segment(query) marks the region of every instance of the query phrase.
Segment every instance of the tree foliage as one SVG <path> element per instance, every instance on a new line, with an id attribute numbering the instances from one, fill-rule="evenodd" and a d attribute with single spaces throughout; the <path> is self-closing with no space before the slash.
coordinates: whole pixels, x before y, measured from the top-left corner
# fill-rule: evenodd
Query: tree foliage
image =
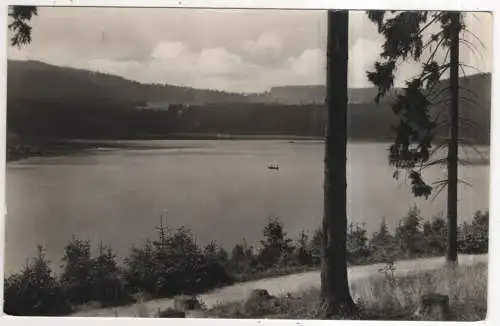
<path id="1" fill-rule="evenodd" d="M 425 242 L 425 246 L 428 255 L 441 255 L 445 253 L 447 244 L 446 242 L 447 234 L 447 228 L 445 219 L 440 216 L 436 216 L 430 221 L 424 222 L 423 227 L 423 235 Z"/>
<path id="2" fill-rule="evenodd" d="M 394 96 L 394 101 L 392 107 L 393 111 L 398 118 L 398 124 L 393 127 L 395 134 L 394 141 L 389 150 L 389 163 L 397 169 L 394 176 L 398 177 L 401 170 L 408 172 L 408 177 L 411 182 L 411 189 L 415 196 L 428 198 L 434 189 L 440 190 L 445 186 L 444 182 L 427 183 L 422 176 L 422 170 L 428 166 L 445 163 L 444 159 L 432 160 L 433 154 L 445 144 L 439 143 L 433 148 L 436 132 L 447 123 L 442 114 L 433 109 L 443 104 L 443 89 L 440 85 L 440 80 L 444 73 L 451 67 L 447 61 L 452 34 L 466 31 L 463 14 L 459 15 L 459 22 L 458 31 L 453 30 L 451 22 L 455 13 L 449 12 L 408 11 L 402 12 L 370 11 L 367 16 L 377 27 L 379 32 L 385 38 L 379 60 L 375 63 L 374 70 L 367 72 L 367 78 L 379 89 L 374 101 L 379 102 L 384 96 Z M 406 86 L 401 92 L 394 94 L 390 93 L 394 86 L 395 76 L 399 65 L 410 60 L 422 63 L 422 69 L 420 73 L 406 81 Z M 444 61 L 440 62 L 436 54 L 440 49 L 446 52 Z M 438 31 L 433 33 L 431 28 L 439 25 Z M 428 51 L 429 55 L 425 56 L 424 51 Z M 468 41 L 461 39 L 464 43 Z"/>
<path id="3" fill-rule="evenodd" d="M 266 268 L 273 266 L 277 266 L 278 264 L 285 265 L 289 262 L 291 258 L 290 255 L 293 249 L 291 246 L 292 240 L 287 235 L 284 229 L 283 223 L 276 217 L 271 217 L 263 230 L 264 240 L 261 241 L 262 248 L 259 254 L 259 262 Z"/>
<path id="4" fill-rule="evenodd" d="M 397 255 L 398 251 L 396 244 L 395 238 L 390 232 L 385 219 L 382 219 L 378 231 L 374 232 L 369 242 L 370 257 L 374 261 L 385 262 L 389 262 L 394 260 Z"/>
<path id="5" fill-rule="evenodd" d="M 72 308 L 59 282 L 52 272 L 49 261 L 45 259 L 44 250 L 40 245 L 38 248 L 38 255 L 30 262 L 25 267 L 20 273 L 9 276 L 5 279 L 4 294 L 4 312 L 11 315 L 22 316 L 54 316 L 69 313 Z"/>
<path id="6" fill-rule="evenodd" d="M 65 247 L 64 252 L 64 256 L 62 260 L 64 264 L 63 271 L 61 275 L 61 281 L 71 302 L 75 304 L 80 304 L 94 299 L 94 296 L 92 284 L 92 275 L 94 266 L 94 262 L 91 255 L 91 246 L 90 241 L 83 241 L 78 239 L 73 235 L 71 240 Z"/>
<path id="7" fill-rule="evenodd" d="M 424 244 L 424 240 L 422 230 L 422 218 L 420 214 L 420 211 L 416 205 L 413 205 L 409 210 L 406 216 L 402 220 L 396 229 L 396 240 L 399 246 L 401 251 L 405 256 L 409 258 L 421 254 L 425 247 Z"/>
<path id="8" fill-rule="evenodd" d="M 483 254 L 488 252 L 489 240 L 489 231 L 488 233 L 489 225 L 489 212 L 483 212 L 479 211 L 475 213 L 475 214 L 471 223 L 465 223 L 461 226 L 460 230 L 462 237 L 459 241 L 459 251 L 470 254 Z"/>
<path id="9" fill-rule="evenodd" d="M 350 264 L 354 264 L 360 261 L 365 261 L 369 255 L 367 231 L 364 226 L 359 224 L 351 223 L 348 230 L 347 235 L 347 259 Z"/>
<path id="10" fill-rule="evenodd" d="M 310 234 L 303 230 L 290 246 L 292 250 L 290 262 L 294 266 L 284 265 L 265 268 L 251 246 L 244 241 L 235 245 L 229 256 L 224 248 L 215 242 L 210 242 L 199 249 L 191 233 L 186 228 L 172 229 L 159 226 L 156 240 L 145 242 L 142 246 L 133 248 L 121 266 L 111 248 L 99 244 L 96 256 L 91 255 L 91 243 L 73 237 L 66 246 L 62 273 L 58 276 L 51 272 L 50 262 L 45 259 L 43 250 L 18 273 L 5 277 L 5 312 L 12 315 L 63 315 L 78 309 L 78 305 L 96 302 L 104 306 L 122 305 L 132 301 L 135 294 L 144 294 L 148 297 L 168 296 L 191 292 L 203 292 L 214 287 L 226 285 L 234 280 L 242 281 L 259 277 L 267 277 L 301 271 L 301 268 L 320 267 L 321 228 Z M 417 208 L 412 206 L 396 230 L 391 230 L 383 218 L 377 231 L 369 237 L 363 224 L 352 224 L 348 231 L 348 256 L 352 265 L 375 263 L 390 263 L 400 259 L 440 255 L 446 242 L 446 229 L 444 220 L 440 216 L 424 222 Z M 479 254 L 488 252 L 488 237 L 489 213 L 477 212 L 471 221 L 461 225 L 460 253 Z"/>
<path id="11" fill-rule="evenodd" d="M 12 34 L 10 41 L 11 45 L 19 47 L 31 43 L 32 28 L 30 24 L 32 17 L 37 15 L 37 7 L 33 6 L 21 6 L 17 5 L 15 6 L 10 6 L 8 14 L 11 20 L 8 27 Z"/>

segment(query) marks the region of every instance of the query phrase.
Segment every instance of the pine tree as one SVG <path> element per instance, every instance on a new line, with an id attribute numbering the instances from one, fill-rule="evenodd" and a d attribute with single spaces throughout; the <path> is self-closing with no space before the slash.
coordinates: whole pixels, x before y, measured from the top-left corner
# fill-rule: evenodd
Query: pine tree
<path id="1" fill-rule="evenodd" d="M 397 240 L 401 250 L 407 258 L 411 258 L 423 252 L 424 246 L 423 236 L 422 229 L 422 219 L 420 215 L 420 211 L 416 205 L 413 205 L 409 210 L 407 214 L 403 219 L 400 224 L 396 229 L 396 240 Z"/>
<path id="2" fill-rule="evenodd" d="M 395 95 L 395 100 L 392 108 L 398 119 L 398 125 L 394 127 L 395 135 L 394 143 L 390 147 L 389 161 L 396 169 L 395 177 L 399 177 L 399 171 L 407 171 L 411 183 L 412 191 L 415 196 L 428 198 L 433 191 L 436 197 L 447 185 L 447 208 L 448 226 L 447 261 L 452 264 L 457 263 L 457 229 L 458 153 L 459 143 L 468 144 L 465 140 L 459 138 L 459 127 L 471 126 L 470 121 L 459 116 L 459 101 L 463 100 L 473 104 L 478 104 L 472 98 L 460 96 L 459 69 L 466 65 L 459 61 L 459 44 L 473 47 L 470 41 L 460 37 L 461 33 L 468 32 L 464 23 L 464 15 L 458 12 L 443 12 L 409 11 L 400 12 L 370 11 L 367 16 L 377 25 L 379 33 L 385 36 L 385 40 L 379 61 L 375 63 L 375 70 L 367 73 L 369 80 L 379 89 L 375 101 L 379 102 L 381 98 L 388 95 L 393 86 L 398 65 L 411 59 L 424 64 L 421 73 L 406 81 L 406 88 L 400 93 Z M 430 184 L 425 181 L 422 172 L 428 166 L 447 164 L 447 178 Z M 435 132 L 448 126 L 449 138 L 441 143 L 435 139 Z M 449 87 L 443 87 L 440 83 L 441 78 L 446 71 L 450 72 Z M 440 48 L 446 49 L 445 62 L 439 62 L 436 54 Z M 447 158 L 434 158 L 442 148 L 447 148 Z M 429 29 L 437 25 L 441 28 L 437 33 L 430 33 Z M 448 105 L 448 114 L 442 114 L 439 109 Z M 430 55 L 424 60 L 423 52 L 429 49 Z M 447 90 L 449 98 L 445 97 Z"/>
<path id="3" fill-rule="evenodd" d="M 11 20 L 11 23 L 9 23 L 8 28 L 13 34 L 10 40 L 11 45 L 19 47 L 29 44 L 32 40 L 31 36 L 32 32 L 32 28 L 29 23 L 33 16 L 37 16 L 37 7 L 33 6 L 23 6 L 18 5 L 14 6 L 10 6 L 8 14 Z"/>
<path id="4" fill-rule="evenodd" d="M 94 262 L 91 256 L 91 246 L 90 241 L 84 241 L 77 239 L 73 234 L 71 241 L 65 246 L 63 259 L 62 260 L 64 264 L 61 276 L 61 281 L 67 292 L 68 296 L 72 303 L 79 304 L 93 300 L 93 291 L 91 281 L 94 266 Z"/>
<path id="5" fill-rule="evenodd" d="M 297 241 L 297 244 L 295 250 L 295 255 L 297 262 L 298 265 L 303 266 L 311 266 L 313 263 L 313 259 L 310 246 L 309 239 L 308 235 L 307 234 L 304 230 L 302 230 Z"/>
<path id="6" fill-rule="evenodd" d="M 395 260 L 397 252 L 396 253 L 395 237 L 390 233 L 385 219 L 382 219 L 378 231 L 374 232 L 370 240 L 370 251 L 374 260 L 374 261 L 387 263 Z"/>
<path id="7" fill-rule="evenodd" d="M 264 240 L 261 241 L 262 247 L 259 256 L 259 261 L 263 266 L 267 268 L 278 265 L 279 261 L 287 261 L 288 257 L 293 249 L 290 244 L 293 241 L 287 235 L 284 229 L 283 223 L 276 217 L 271 217 L 263 230 Z"/>
<path id="8" fill-rule="evenodd" d="M 350 294 L 347 273 L 347 195 L 346 191 L 347 132 L 348 80 L 348 34 L 349 12 L 345 10 L 330 10 L 327 14 L 328 25 L 327 50 L 327 123 L 325 142 L 324 187 L 324 208 L 322 230 L 321 297 L 325 318 L 331 318 L 335 316 L 350 316 L 356 312 L 356 307 Z"/>

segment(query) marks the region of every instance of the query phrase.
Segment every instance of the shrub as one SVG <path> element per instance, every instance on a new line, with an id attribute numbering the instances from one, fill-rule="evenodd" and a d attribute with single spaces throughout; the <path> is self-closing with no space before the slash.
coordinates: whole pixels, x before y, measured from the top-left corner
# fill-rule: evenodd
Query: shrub
<path id="1" fill-rule="evenodd" d="M 231 279 L 226 271 L 221 259 L 225 255 L 215 244 L 206 248 L 205 252 L 202 252 L 192 236 L 191 231 L 183 227 L 173 230 L 160 226 L 159 231 L 159 236 L 157 240 L 152 242 L 148 241 L 143 248 L 134 248 L 126 261 L 125 276 L 129 288 L 136 292 L 146 292 L 154 296 L 168 297 L 183 293 L 198 293 L 222 285 L 230 283 Z"/>
<path id="2" fill-rule="evenodd" d="M 125 268 L 123 274 L 126 285 L 128 289 L 131 293 L 137 293 L 143 291 L 150 294 L 156 293 L 156 285 L 159 271 L 156 267 L 154 247 L 151 241 L 147 240 L 145 244 L 141 247 L 133 247 L 129 256 L 125 258 Z"/>
<path id="3" fill-rule="evenodd" d="M 413 205 L 409 210 L 407 214 L 400 223 L 400 224 L 396 229 L 396 239 L 399 246 L 402 252 L 405 256 L 407 258 L 418 256 L 424 252 L 425 244 L 422 231 L 422 219 L 420 215 L 420 211 L 416 205 Z"/>
<path id="4" fill-rule="evenodd" d="M 232 283 L 232 279 L 229 275 L 227 270 L 228 266 L 228 255 L 226 251 L 214 241 L 205 246 L 204 251 L 204 267 L 203 265 L 204 273 L 204 278 L 207 278 L 216 285 L 221 285 L 228 284 Z"/>
<path id="5" fill-rule="evenodd" d="M 112 251 L 110 247 L 106 248 L 101 245 L 99 247 L 99 254 L 95 259 L 93 268 L 91 274 L 91 287 L 93 290 L 93 299 L 99 301 L 104 306 L 110 306 L 124 304 L 133 301 L 131 296 L 125 287 L 120 271 L 115 260 L 116 256 Z"/>
<path id="6" fill-rule="evenodd" d="M 93 267 L 93 261 L 91 255 L 91 246 L 90 241 L 84 241 L 77 239 L 73 234 L 71 241 L 65 247 L 63 260 L 64 266 L 61 277 L 61 281 L 67 296 L 73 304 L 82 304 L 90 301 L 94 299 L 94 291 L 91 280 Z"/>
<path id="7" fill-rule="evenodd" d="M 44 258 L 43 248 L 39 246 L 38 254 L 20 273 L 12 275 L 5 280 L 4 303 L 4 312 L 11 315 L 24 316 L 49 316 L 62 315 L 70 313 L 72 308 L 56 278 L 53 275 L 48 261 Z"/>
<path id="8" fill-rule="evenodd" d="M 271 217 L 263 230 L 264 240 L 261 241 L 262 247 L 258 257 L 259 264 L 267 268 L 279 265 L 288 265 L 293 259 L 292 253 L 293 249 L 291 245 L 292 239 L 288 238 L 282 222 L 276 217 Z"/>
<path id="9" fill-rule="evenodd" d="M 369 242 L 369 248 L 371 255 L 370 260 L 373 262 L 384 262 L 386 263 L 394 261 L 400 253 L 395 237 L 390 233 L 387 225 L 385 219 L 382 219 L 380 226 L 378 231 L 373 234 Z"/>
<path id="10" fill-rule="evenodd" d="M 472 221 L 470 224 L 465 222 L 460 229 L 462 236 L 458 243 L 459 249 L 462 253 L 471 254 L 482 254 L 488 252 L 489 222 L 489 212 L 482 213 L 481 211 L 476 212 Z"/>
<path id="11" fill-rule="evenodd" d="M 348 230 L 347 235 L 347 259 L 350 264 L 357 264 L 366 261 L 370 254 L 368 247 L 368 243 L 367 232 L 364 225 L 357 224 L 351 223 Z"/>
<path id="12" fill-rule="evenodd" d="M 311 240 L 310 245 L 313 264 L 315 266 L 319 266 L 321 262 L 322 242 L 322 231 L 320 228 L 316 229 Z"/>
<path id="13" fill-rule="evenodd" d="M 116 257 L 110 248 L 99 246 L 99 254 L 94 258 L 91 254 L 90 241 L 81 241 L 73 237 L 65 249 L 63 270 L 60 281 L 53 275 L 40 247 L 36 258 L 19 273 L 5 279 L 5 312 L 14 315 L 60 315 L 69 313 L 72 309 L 71 305 L 98 301 L 104 306 L 123 304 L 132 300 L 130 293 L 145 294 L 150 298 L 160 296 L 166 297 L 182 294 L 195 294 L 239 280 L 290 274 L 321 263 L 322 229 L 315 230 L 311 240 L 303 230 L 294 246 L 291 242 L 278 219 L 271 219 L 264 229 L 263 249 L 256 256 L 252 247 L 246 244 L 245 240 L 240 244 L 235 245 L 230 255 L 214 241 L 200 249 L 189 229 L 183 227 L 173 230 L 162 226 L 158 227 L 158 238 L 154 241 L 147 241 L 142 247 L 134 248 L 126 259 L 124 268 L 120 269 L 115 262 Z M 351 224 L 347 237 L 348 258 L 350 263 L 385 262 L 387 268 L 382 271 L 388 276 L 392 270 L 394 260 L 404 257 L 443 254 L 446 248 L 447 225 L 443 218 L 437 217 L 423 223 L 417 208 L 413 206 L 392 235 L 384 219 L 381 223 L 379 229 L 368 239 L 363 225 Z M 488 252 L 488 237 L 489 213 L 476 212 L 471 223 L 463 223 L 460 228 L 459 249 L 462 253 L 479 254 Z"/>
<path id="14" fill-rule="evenodd" d="M 299 266 L 313 266 L 313 256 L 308 236 L 303 229 L 300 234 L 295 247 L 294 253 L 296 264 Z"/>
<path id="15" fill-rule="evenodd" d="M 427 255 L 441 255 L 445 253 L 447 245 L 447 227 L 446 222 L 441 216 L 435 216 L 432 221 L 426 221 L 423 225 L 423 235 L 425 243 L 425 251 Z"/>
<path id="16" fill-rule="evenodd" d="M 70 242 L 65 248 L 65 253 L 63 259 L 65 263 L 61 278 L 61 282 L 64 288 L 66 295 L 72 303 L 80 305 L 90 302 L 98 302 L 103 306 L 107 306 L 123 304 L 133 300 L 128 290 L 125 286 L 121 273 L 115 261 L 116 256 L 111 249 L 99 245 L 99 254 L 95 258 L 91 256 L 91 245 L 90 241 L 82 241 L 73 236 Z"/>
<path id="17" fill-rule="evenodd" d="M 255 257 L 253 247 L 247 245 L 247 244 L 244 238 L 242 244 L 237 244 L 233 247 L 228 264 L 231 272 L 236 273 L 241 273 L 253 271 L 259 269 L 257 257 Z"/>

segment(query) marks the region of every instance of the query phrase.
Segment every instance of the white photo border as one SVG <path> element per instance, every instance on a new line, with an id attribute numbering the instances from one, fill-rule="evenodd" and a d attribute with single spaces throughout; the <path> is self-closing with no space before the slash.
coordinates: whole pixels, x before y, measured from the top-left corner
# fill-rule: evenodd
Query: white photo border
<path id="1" fill-rule="evenodd" d="M 493 15 L 494 54 L 498 53 L 499 40 L 495 37 L 500 31 L 500 21 L 497 16 L 499 6 L 497 1 L 474 0 L 352 0 L 348 2 L 349 8 L 345 7 L 346 2 L 322 0 L 217 0 L 14 0 L 2 2 L 0 6 L 0 43 L 2 59 L 0 63 L 1 78 L 0 97 L 0 207 L 5 207 L 0 222 L 0 296 L 3 296 L 3 268 L 5 232 L 5 213 L 6 119 L 7 25 L 7 5 L 23 5 L 81 7 L 148 7 L 246 9 L 254 8 L 269 9 L 323 10 L 328 9 L 343 9 L 356 10 L 379 9 L 406 10 L 449 10 L 472 11 L 491 11 Z M 435 322 L 395 321 L 287 320 L 225 319 L 171 319 L 141 318 L 51 317 L 14 317 L 0 314 L 0 325 L 17 326 L 35 325 L 39 326 L 66 325 L 70 323 L 74 325 L 135 325 L 148 326 L 169 324 L 192 326 L 226 325 L 259 326 L 291 326 L 295 325 L 314 326 L 329 324 L 334 325 L 412 325 L 436 325 Z M 478 323 L 490 325 L 500 325 L 500 286 L 500 268 L 499 263 L 500 237 L 494 236 L 500 233 L 500 193 L 498 185 L 500 185 L 500 119 L 499 98 L 496 94 L 496 89 L 500 86 L 499 75 L 495 73 L 499 56 L 492 55 L 493 60 L 492 79 L 492 90 L 490 164 L 490 232 L 488 275 L 488 308 L 487 319 Z M 451 322 L 447 324 L 459 324 Z"/>

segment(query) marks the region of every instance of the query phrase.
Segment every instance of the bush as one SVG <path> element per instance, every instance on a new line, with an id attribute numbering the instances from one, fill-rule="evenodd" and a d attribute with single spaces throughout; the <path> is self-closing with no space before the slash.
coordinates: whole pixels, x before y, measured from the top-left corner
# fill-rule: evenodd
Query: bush
<path id="1" fill-rule="evenodd" d="M 142 291 L 149 294 L 156 293 L 156 287 L 157 283 L 156 281 L 159 275 L 159 271 L 156 267 L 155 256 L 155 250 L 152 242 L 148 240 L 141 248 L 133 247 L 129 256 L 125 258 L 125 262 L 124 277 L 127 288 L 132 293 L 138 293 Z"/>
<path id="2" fill-rule="evenodd" d="M 19 273 L 5 279 L 5 312 L 14 315 L 63 315 L 72 311 L 71 303 L 80 304 L 97 301 L 103 306 L 124 304 L 133 300 L 131 294 L 145 294 L 151 297 L 168 297 L 180 294 L 195 294 L 237 281 L 295 273 L 319 266 L 321 259 L 322 229 L 316 230 L 311 239 L 303 230 L 294 246 L 287 236 L 282 223 L 277 219 L 271 219 L 264 229 L 263 249 L 256 256 L 252 247 L 243 242 L 234 246 L 230 255 L 214 241 L 200 249 L 189 229 L 183 227 L 173 230 L 160 225 L 157 240 L 147 241 L 142 247 L 133 248 L 122 269 L 117 266 L 116 257 L 110 248 L 99 246 L 99 254 L 94 258 L 91 254 L 90 241 L 81 241 L 73 237 L 65 248 L 64 267 L 59 281 L 53 274 L 41 248 L 36 258 Z M 369 239 L 363 225 L 351 224 L 347 237 L 348 261 L 353 264 L 383 262 L 389 265 L 396 259 L 428 255 L 442 255 L 446 249 L 447 224 L 441 216 L 423 223 L 417 208 L 413 206 L 392 235 L 384 219 L 379 228 Z M 476 212 L 471 223 L 463 223 L 460 227 L 459 252 L 470 254 L 480 254 L 488 252 L 488 237 L 489 213 Z"/>
<path id="3" fill-rule="evenodd" d="M 423 235 L 425 243 L 425 250 L 426 254 L 431 256 L 438 255 L 442 255 L 446 252 L 447 242 L 447 227 L 446 222 L 441 216 L 435 216 L 432 221 L 426 221 L 423 225 Z"/>
<path id="4" fill-rule="evenodd" d="M 489 213 L 487 212 L 483 213 L 479 211 L 475 213 L 472 223 L 464 223 L 460 228 L 460 232 L 462 236 L 459 240 L 458 244 L 460 252 L 468 254 L 482 254 L 488 252 L 489 222 Z"/>
<path id="5" fill-rule="evenodd" d="M 406 258 L 411 258 L 420 255 L 425 252 L 425 243 L 422 230 L 422 219 L 420 215 L 420 211 L 415 204 L 409 210 L 407 214 L 400 223 L 400 224 L 396 229 L 396 239 L 401 251 Z"/>
<path id="6" fill-rule="evenodd" d="M 90 302 L 98 302 L 103 306 L 108 306 L 124 304 L 132 301 L 132 297 L 124 284 L 121 273 L 115 261 L 116 256 L 111 249 L 99 245 L 99 254 L 95 258 L 91 256 L 91 245 L 90 241 L 82 241 L 73 236 L 70 242 L 65 248 L 65 253 L 63 259 L 65 263 L 61 278 L 61 282 L 67 297 L 74 304 L 80 305 Z"/>
<path id="7" fill-rule="evenodd" d="M 347 235 L 347 257 L 348 263 L 353 264 L 358 264 L 366 261 L 370 254 L 368 244 L 367 232 L 363 225 L 351 223 L 348 230 Z"/>
<path id="8" fill-rule="evenodd" d="M 112 252 L 111 248 L 106 248 L 101 245 L 99 247 L 99 254 L 95 259 L 93 263 L 93 268 L 91 274 L 91 282 L 90 286 L 93 290 L 93 299 L 100 302 L 104 306 L 111 306 L 124 304 L 133 301 L 132 297 L 124 285 L 121 273 L 115 261 L 116 255 Z"/>
<path id="9" fill-rule="evenodd" d="M 311 240 L 310 244 L 312 259 L 313 266 L 319 266 L 321 262 L 322 242 L 322 231 L 320 228 L 316 229 Z"/>
<path id="10" fill-rule="evenodd" d="M 299 266 L 313 266 L 313 256 L 310 244 L 308 235 L 303 231 L 299 234 L 299 238 L 293 254 L 295 258 L 296 264 Z"/>
<path id="11" fill-rule="evenodd" d="M 214 242 L 210 242 L 204 249 L 204 263 L 203 270 L 204 268 L 203 277 L 205 278 L 213 284 L 218 285 L 222 285 L 229 284 L 233 282 L 232 278 L 229 275 L 227 270 L 228 262 L 228 255 L 226 251 L 221 247 Z"/>
<path id="12" fill-rule="evenodd" d="M 372 262 L 381 262 L 388 263 L 394 261 L 400 254 L 400 250 L 397 244 L 395 237 L 390 233 L 387 225 L 385 220 L 383 218 L 378 231 L 373 234 L 369 242 L 370 260 Z"/>
<path id="13" fill-rule="evenodd" d="M 247 244 L 244 238 L 242 244 L 237 244 L 233 247 L 228 264 L 231 272 L 236 274 L 255 271 L 259 269 L 257 257 L 255 257 L 253 247 L 247 245 Z"/>
<path id="14" fill-rule="evenodd" d="M 73 236 L 69 244 L 65 246 L 65 252 L 62 260 L 64 263 L 64 268 L 61 277 L 61 282 L 68 298 L 74 304 L 82 304 L 94 300 L 94 291 L 91 280 L 92 275 L 93 263 L 91 255 L 91 246 L 90 241 L 82 241 Z"/>
<path id="15" fill-rule="evenodd" d="M 38 256 L 19 273 L 11 276 L 5 280 L 4 293 L 4 312 L 10 315 L 23 316 L 49 316 L 62 315 L 70 313 L 72 308 L 56 278 L 53 275 L 48 261 L 45 259 L 42 247 L 39 247 Z"/>
<path id="16" fill-rule="evenodd" d="M 266 268 L 274 267 L 278 265 L 284 266 L 288 265 L 293 261 L 292 252 L 294 248 L 291 245 L 292 239 L 288 238 L 282 222 L 276 217 L 271 217 L 263 230 L 264 240 L 261 241 L 262 247 L 258 258 L 259 264 Z"/>
<path id="17" fill-rule="evenodd" d="M 226 271 L 222 258 L 225 253 L 215 246 L 206 248 L 205 252 L 201 251 L 189 230 L 183 227 L 173 230 L 160 226 L 158 239 L 152 242 L 148 241 L 143 248 L 134 248 L 126 261 L 125 278 L 130 289 L 135 292 L 145 292 L 155 296 L 167 297 L 185 293 L 195 293 L 202 292 L 220 285 L 231 283 L 231 279 Z"/>

